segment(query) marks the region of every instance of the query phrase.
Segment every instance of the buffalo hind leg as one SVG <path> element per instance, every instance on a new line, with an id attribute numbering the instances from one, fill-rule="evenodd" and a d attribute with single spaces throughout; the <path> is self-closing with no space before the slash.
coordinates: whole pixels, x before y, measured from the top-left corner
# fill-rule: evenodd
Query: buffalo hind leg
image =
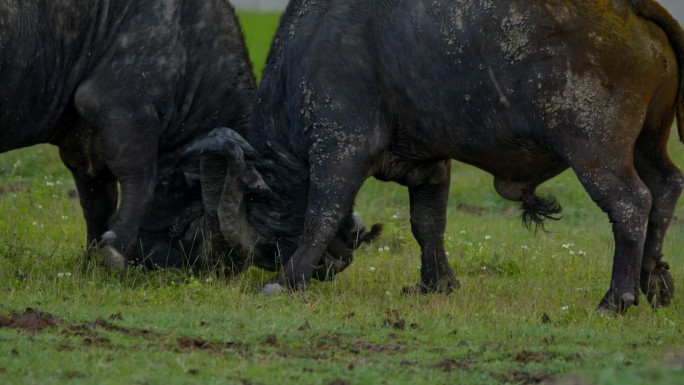
<path id="1" fill-rule="evenodd" d="M 421 293 L 440 292 L 450 293 L 454 289 L 459 289 L 459 284 L 455 272 L 449 265 L 444 248 L 444 234 L 446 227 L 446 216 L 450 179 L 451 160 L 440 162 L 430 176 L 433 180 L 417 185 L 409 186 L 410 208 L 410 220 L 412 232 L 421 249 L 421 282 L 416 286 L 403 289 L 407 293 L 417 292 Z"/>
<path id="2" fill-rule="evenodd" d="M 676 203 L 684 187 L 684 178 L 680 170 L 673 165 L 667 153 L 667 131 L 659 138 L 652 135 L 655 131 L 645 130 L 637 143 L 635 150 L 635 164 L 640 177 L 649 189 L 653 198 L 652 206 L 650 211 L 640 275 L 640 286 L 648 301 L 653 307 L 669 305 L 674 293 L 674 281 L 669 269 L 668 263 L 662 260 L 663 254 L 662 246 L 666 232 L 672 218 Z"/>
<path id="3" fill-rule="evenodd" d="M 638 304 L 639 286 L 639 274 L 643 252 L 648 216 L 651 205 L 651 195 L 643 182 L 639 178 L 632 164 L 627 164 L 629 157 L 618 149 L 613 147 L 605 150 L 604 154 L 614 154 L 615 156 L 594 157 L 586 159 L 587 163 L 580 165 L 571 165 L 589 195 L 608 216 L 612 224 L 615 247 L 610 287 L 599 305 L 599 309 L 623 314 L 630 306 Z"/>

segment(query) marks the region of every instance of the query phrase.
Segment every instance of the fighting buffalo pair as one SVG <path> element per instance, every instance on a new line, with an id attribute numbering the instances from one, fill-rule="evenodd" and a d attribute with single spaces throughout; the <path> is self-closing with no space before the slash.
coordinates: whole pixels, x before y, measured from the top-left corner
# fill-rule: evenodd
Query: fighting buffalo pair
<path id="1" fill-rule="evenodd" d="M 279 271 L 265 290 L 304 289 L 311 278 L 330 279 L 350 264 L 354 247 L 377 236 L 379 226 L 368 231 L 351 210 L 361 183 L 371 176 L 409 187 L 411 227 L 421 249 L 421 281 L 409 290 L 419 292 L 450 291 L 459 285 L 443 249 L 451 158 L 471 164 L 493 174 L 496 191 L 506 199 L 523 202 L 523 218 L 529 226 L 560 215 L 560 207 L 553 199 L 537 197 L 535 187 L 569 167 L 612 223 L 615 243 L 612 279 L 599 308 L 620 313 L 638 302 L 640 288 L 652 305 L 668 305 L 675 289 L 668 265 L 662 258 L 662 242 L 684 183 L 684 178 L 668 157 L 666 145 L 675 116 L 684 124 L 684 36 L 678 23 L 654 0 L 446 0 L 442 1 L 292 0 L 283 15 L 257 90 L 233 8 L 224 1 L 55 1 L 48 5 L 16 0 L 3 3 L 0 12 L 0 151 L 45 142 L 56 144 L 75 178 L 88 229 L 88 237 L 109 264 L 119 266 L 136 259 L 164 265 L 219 263 L 237 273 L 250 264 Z M 121 201 L 117 210 L 117 181 L 121 188 Z"/>

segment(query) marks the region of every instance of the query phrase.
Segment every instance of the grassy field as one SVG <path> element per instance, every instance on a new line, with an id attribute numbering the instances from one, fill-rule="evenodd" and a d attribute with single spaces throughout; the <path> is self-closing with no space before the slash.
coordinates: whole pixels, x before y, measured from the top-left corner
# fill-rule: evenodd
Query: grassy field
<path id="1" fill-rule="evenodd" d="M 0 349 L 0 384 L 326 384 L 531 384 L 543 382 L 561 384 L 684 384 L 684 303 L 678 295 L 670 308 L 654 310 L 642 304 L 620 317 L 600 316 L 593 311 L 609 283 L 613 244 L 608 219 L 587 197 L 572 174 L 567 172 L 541 186 L 543 195 L 555 195 L 565 208 L 563 220 L 549 224 L 550 234 L 527 232 L 520 224 L 518 206 L 496 196 L 489 175 L 470 167 L 455 163 L 446 242 L 451 261 L 458 273 L 463 287 L 453 295 L 403 296 L 400 289 L 418 280 L 419 250 L 409 231 L 407 192 L 396 185 L 368 181 L 357 200 L 357 210 L 367 223 L 385 223 L 383 236 L 357 252 L 354 264 L 333 283 L 313 283 L 307 294 L 259 295 L 257 288 L 270 275 L 255 268 L 235 278 L 177 270 L 146 272 L 132 271 L 124 278 L 84 262 L 85 229 L 72 181 L 52 147 L 40 146 L 0 155 Z M 256 69 L 261 68 L 278 15 L 241 14 Z M 664 249 L 672 267 L 678 288 L 684 288 L 681 248 L 684 237 L 684 205 L 680 203 Z M 684 168 L 684 146 L 673 139 L 670 146 L 677 163 Z"/>

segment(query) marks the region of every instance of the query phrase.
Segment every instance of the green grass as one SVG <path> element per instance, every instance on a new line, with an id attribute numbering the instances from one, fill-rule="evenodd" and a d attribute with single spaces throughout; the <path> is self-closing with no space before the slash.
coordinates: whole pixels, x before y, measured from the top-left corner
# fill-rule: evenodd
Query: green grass
<path id="1" fill-rule="evenodd" d="M 383 222 L 386 230 L 377 241 L 358 250 L 355 263 L 332 283 L 312 283 L 307 294 L 259 296 L 256 288 L 271 275 L 255 268 L 235 278 L 179 270 L 131 271 L 124 278 L 84 262 L 85 229 L 78 201 L 72 198 L 73 182 L 53 147 L 41 146 L 0 155 L 0 295 L 0 319 L 30 307 L 54 315 L 52 326 L 33 331 L 0 326 L 0 382 L 7 384 L 446 384 L 532 383 L 561 379 L 559 383 L 622 384 L 683 384 L 684 332 L 682 299 L 678 295 L 670 308 L 655 311 L 642 304 L 621 317 L 602 317 L 593 311 L 609 282 L 613 242 L 607 217 L 588 198 L 571 173 L 565 173 L 541 186 L 543 195 L 555 195 L 565 208 L 563 220 L 549 224 L 550 234 L 532 234 L 521 227 L 517 205 L 500 199 L 491 187 L 491 176 L 474 168 L 455 163 L 450 199 L 446 245 L 463 287 L 453 295 L 401 296 L 401 287 L 418 281 L 419 251 L 409 229 L 407 192 L 399 186 L 369 180 L 359 195 L 356 208 L 367 223 Z M 277 15 L 242 14 L 242 18 L 257 68 L 261 67 Z M 664 247 L 679 289 L 684 287 L 680 249 L 684 237 L 683 206 L 680 202 Z M 672 140 L 670 147 L 677 164 L 684 167 L 684 146 Z M 44 319 L 30 313 L 22 318 L 27 321 Z"/>
<path id="2" fill-rule="evenodd" d="M 243 26 L 243 31 L 245 35 L 245 39 L 250 51 L 250 55 L 256 74 L 260 77 L 270 46 L 270 42 L 277 28 L 280 15 L 279 13 L 259 12 L 242 11 L 239 14 L 240 21 Z"/>

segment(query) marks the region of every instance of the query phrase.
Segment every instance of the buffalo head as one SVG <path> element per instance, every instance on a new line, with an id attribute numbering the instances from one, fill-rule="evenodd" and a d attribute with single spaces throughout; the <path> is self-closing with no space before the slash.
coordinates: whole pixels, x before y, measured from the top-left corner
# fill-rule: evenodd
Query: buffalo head
<path id="1" fill-rule="evenodd" d="M 232 274 L 239 273 L 251 264 L 270 271 L 277 271 L 287 262 L 303 231 L 303 221 L 306 207 L 300 205 L 307 202 L 287 182 L 287 178 L 279 179 L 278 174 L 282 171 L 290 177 L 297 163 L 284 159 L 265 159 L 240 135 L 230 128 L 217 128 L 194 143 L 181 155 L 180 159 L 196 158 L 200 160 L 198 170 L 186 171 L 176 170 L 165 175 L 159 180 L 155 195 L 139 237 L 140 251 L 137 256 L 147 266 L 176 267 L 182 265 L 206 267 L 222 267 Z M 356 213 L 348 212 L 336 236 L 315 269 L 314 279 L 329 280 L 349 266 L 353 258 L 353 251 L 363 243 L 370 242 L 379 235 L 382 225 L 374 224 L 369 231 Z M 265 179 L 260 170 L 265 170 Z"/>

